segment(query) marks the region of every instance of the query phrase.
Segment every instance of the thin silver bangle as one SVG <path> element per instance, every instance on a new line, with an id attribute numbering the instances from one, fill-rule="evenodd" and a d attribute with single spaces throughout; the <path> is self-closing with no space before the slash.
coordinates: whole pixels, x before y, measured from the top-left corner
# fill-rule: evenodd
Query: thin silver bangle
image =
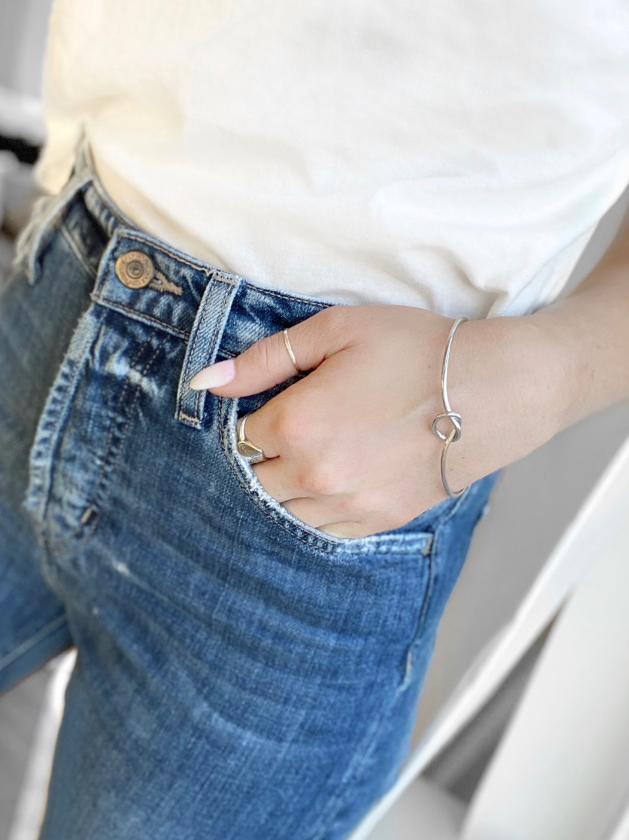
<path id="1" fill-rule="evenodd" d="M 459 440 L 462 433 L 461 429 L 462 419 L 460 415 L 452 410 L 447 396 L 447 371 L 453 337 L 458 325 L 469 318 L 462 316 L 455 320 L 451 328 L 448 339 L 443 361 L 441 384 L 443 401 L 445 412 L 440 414 L 433 420 L 432 427 L 433 433 L 444 442 L 441 460 L 441 474 L 443 486 L 450 497 L 458 497 L 464 493 L 467 487 L 457 491 L 452 491 L 449 485 L 446 474 L 447 460 L 447 455 L 450 444 Z M 445 435 L 437 428 L 438 424 L 443 418 L 449 418 L 453 426 L 452 430 L 449 435 Z"/>

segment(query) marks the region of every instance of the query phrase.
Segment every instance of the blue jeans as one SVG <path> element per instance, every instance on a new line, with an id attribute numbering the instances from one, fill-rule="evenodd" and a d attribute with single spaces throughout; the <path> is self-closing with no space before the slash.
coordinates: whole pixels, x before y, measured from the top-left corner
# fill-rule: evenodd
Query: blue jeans
<path id="1" fill-rule="evenodd" d="M 56 749 L 41 840 L 341 840 L 392 785 L 407 754 L 415 711 L 441 616 L 463 564 L 476 522 L 482 515 L 498 473 L 472 484 L 461 497 L 444 501 L 398 529 L 359 539 L 337 539 L 303 523 L 267 494 L 235 447 L 236 418 L 254 411 L 305 373 L 250 398 L 227 399 L 188 388 L 191 377 L 209 363 L 238 355 L 258 339 L 304 320 L 331 303 L 269 289 L 198 261 L 139 231 L 107 198 L 84 152 L 61 196 L 41 201 L 20 241 L 15 266 L 0 294 L 0 689 L 6 689 L 70 646 L 78 650 Z"/>

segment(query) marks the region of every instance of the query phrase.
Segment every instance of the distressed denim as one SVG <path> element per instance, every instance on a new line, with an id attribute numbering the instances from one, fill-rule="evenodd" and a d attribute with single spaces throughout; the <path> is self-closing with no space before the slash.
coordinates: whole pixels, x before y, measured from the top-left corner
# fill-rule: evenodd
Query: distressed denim
<path id="1" fill-rule="evenodd" d="M 189 389 L 191 377 L 210 363 L 238 355 L 256 340 L 308 318 L 331 303 L 267 288 L 194 259 L 137 229 L 107 197 L 84 150 L 62 194 L 40 201 L 20 241 L 16 263 L 0 294 L 0 689 L 5 690 L 68 647 L 78 648 L 55 754 L 41 840 L 341 840 L 395 781 L 408 750 L 417 703 L 443 612 L 498 473 L 474 483 L 458 498 L 447 499 L 400 528 L 359 539 L 334 538 L 300 521 L 266 492 L 236 448 L 236 418 L 255 410 L 307 372 L 252 397 L 229 399 Z M 121 281 L 126 267 L 140 253 L 139 288 Z"/>

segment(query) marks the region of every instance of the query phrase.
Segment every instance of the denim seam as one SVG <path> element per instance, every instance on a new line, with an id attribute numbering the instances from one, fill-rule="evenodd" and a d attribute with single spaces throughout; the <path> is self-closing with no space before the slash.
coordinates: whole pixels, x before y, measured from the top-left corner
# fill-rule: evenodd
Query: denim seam
<path id="1" fill-rule="evenodd" d="M 199 261 L 194 262 L 186 258 L 177 251 L 166 248 L 161 245 L 149 235 L 143 235 L 136 227 L 135 231 L 126 229 L 120 231 L 120 239 L 125 238 L 148 245 L 155 250 L 163 254 L 170 259 L 183 263 L 207 276 L 214 271 L 212 267 Z M 227 282 L 234 286 L 235 282 L 226 277 Z"/>
<path id="2" fill-rule="evenodd" d="M 467 500 L 472 492 L 472 485 L 468 485 L 465 490 L 452 506 L 450 510 L 445 515 L 443 519 L 439 522 L 435 531 L 435 544 L 438 536 L 438 531 L 457 513 L 463 502 Z M 434 544 L 433 549 L 434 551 Z"/>
<path id="3" fill-rule="evenodd" d="M 95 493 L 95 500 L 87 507 L 92 507 L 94 511 L 94 516 L 91 516 L 92 523 L 88 531 L 86 531 L 84 538 L 72 548 L 72 552 L 75 553 L 90 541 L 100 521 L 102 515 L 104 511 L 103 506 L 107 500 L 110 490 L 103 495 L 103 486 L 111 488 L 111 484 L 100 486 L 101 498 L 96 501 L 97 493 Z M 139 389 L 130 409 L 130 412 L 121 437 L 119 450 L 109 477 L 111 482 L 115 474 L 120 460 L 120 454 L 122 450 L 128 428 L 131 418 L 133 409 L 139 396 Z M 79 532 L 83 526 L 81 524 L 70 536 L 65 538 L 50 545 L 49 550 L 52 552 L 62 550 L 65 543 Z M 157 355 L 157 350 L 144 372 L 146 374 Z"/>
<path id="4" fill-rule="evenodd" d="M 321 311 L 332 306 L 341 305 L 330 302 L 316 301 L 316 299 L 307 298 L 303 296 L 292 295 L 258 285 L 245 279 L 244 284 L 259 294 L 264 295 L 270 295 L 299 303 L 315 306 Z"/>
<path id="5" fill-rule="evenodd" d="M 37 201 L 30 219 L 17 241 L 18 252 L 23 247 L 26 260 L 26 271 L 29 284 L 33 287 L 39 281 L 41 273 L 41 258 L 48 245 L 52 227 L 58 227 L 68 206 L 84 185 L 89 178 L 85 175 L 75 178 L 71 177 L 58 193 L 41 195 Z M 42 202 L 38 210 L 37 203 Z"/>
<path id="6" fill-rule="evenodd" d="M 278 525 L 293 538 L 309 546 L 332 553 L 335 551 L 337 544 L 333 543 L 328 546 L 322 545 L 318 545 L 313 538 L 312 542 L 306 535 L 302 536 L 294 531 L 290 530 L 284 522 L 279 518 L 274 517 L 266 508 L 257 505 L 264 515 L 271 520 L 274 524 Z M 248 488 L 237 473 L 234 473 L 241 487 L 249 499 L 251 495 Z"/>
<path id="7" fill-rule="evenodd" d="M 273 516 L 266 508 L 256 504 L 256 507 L 275 524 L 280 526 L 284 531 L 294 538 L 309 546 L 313 546 L 322 550 L 332 553 L 337 547 L 337 543 L 331 543 L 328 545 L 319 545 L 315 542 L 317 538 L 309 539 L 308 535 L 301 536 L 291 530 L 279 519 Z M 232 473 L 236 478 L 247 498 L 252 499 L 249 490 L 234 467 L 228 454 L 229 451 L 226 436 L 227 431 L 225 425 L 219 420 L 221 442 L 223 453 Z M 226 398 L 219 397 L 219 403 L 221 403 L 221 410 L 219 410 L 219 419 L 222 413 L 222 405 Z"/>
<path id="8" fill-rule="evenodd" d="M 77 364 L 70 381 L 67 386 L 49 406 L 45 407 L 41 417 L 45 420 L 45 415 L 52 414 L 52 431 L 49 437 L 42 442 L 40 449 L 37 453 L 39 460 L 45 459 L 48 473 L 50 473 L 51 465 L 54 458 L 64 414 L 70 403 L 76 386 L 76 382 L 82 373 L 85 360 L 84 354 Z M 50 486 L 51 480 L 47 480 L 46 487 L 40 488 L 40 508 L 39 512 L 42 534 L 47 545 L 51 545 L 46 536 L 46 523 L 50 492 Z M 58 370 L 52 389 L 55 394 L 59 392 L 63 379 L 68 377 L 68 365 L 70 358 L 68 350 Z M 136 362 L 146 343 L 144 341 L 137 355 L 131 364 Z M 103 328 L 102 322 L 93 341 L 95 341 Z M 112 429 L 115 424 L 117 413 L 112 420 Z M 105 462 L 109 444 L 109 438 L 104 457 Z M 123 387 L 123 395 L 128 381 L 127 378 Z M 75 529 L 72 535 L 80 529 Z M 72 390 L 68 388 L 72 383 Z M 90 348 L 94 345 L 92 341 Z M 100 478 L 100 471 L 97 482 Z"/>
<path id="9" fill-rule="evenodd" d="M 73 252 L 74 255 L 84 268 L 88 271 L 91 276 L 96 277 L 98 272 L 89 263 L 86 256 L 66 225 L 62 224 L 59 228 L 60 232 Z"/>
<path id="10" fill-rule="evenodd" d="M 434 560 L 439 544 L 442 529 L 456 513 L 463 502 L 468 496 L 470 491 L 468 487 L 438 524 L 434 532 L 433 538 L 428 555 L 429 569 L 429 578 L 423 605 L 416 631 L 407 651 L 407 659 L 406 668 L 403 680 L 399 687 L 399 693 L 403 692 L 411 682 L 413 653 L 424 628 L 427 614 L 434 587 Z"/>
<path id="11" fill-rule="evenodd" d="M 0 671 L 4 670 L 7 666 L 11 664 L 22 655 L 31 649 L 65 623 L 67 623 L 67 619 L 65 613 L 50 622 L 27 639 L 21 643 L 9 653 L 4 656 L 0 661 Z"/>
<path id="12" fill-rule="evenodd" d="M 143 236 L 139 230 L 126 228 L 120 232 L 120 238 L 127 238 L 148 245 L 163 254 L 168 258 L 183 263 L 196 270 L 206 274 L 220 275 L 221 279 L 233 285 L 240 281 L 253 290 L 264 295 L 269 294 L 274 296 L 304 304 L 315 306 L 322 310 L 331 306 L 338 305 L 331 302 L 318 301 L 303 296 L 293 295 L 264 287 L 248 280 L 242 276 L 210 265 L 201 261 L 193 262 L 171 249 L 165 248 L 149 235 Z"/>
<path id="13" fill-rule="evenodd" d="M 146 314 L 140 311 L 126 306 L 120 303 L 94 293 L 91 296 L 93 301 L 97 304 L 106 305 L 115 310 L 121 310 L 134 316 L 135 320 L 146 322 L 152 322 L 147 325 L 156 325 L 162 328 L 168 333 L 185 340 L 189 339 L 189 333 L 175 327 L 152 316 Z"/>
<path id="14" fill-rule="evenodd" d="M 436 527 L 433 539 L 430 553 L 431 555 L 431 559 L 435 556 L 439 547 L 440 540 L 443 529 L 457 512 L 461 506 L 469 497 L 472 485 L 468 485 L 463 493 L 459 497 Z M 434 575 L 431 575 L 431 593 L 432 591 L 432 586 Z"/>
<path id="15" fill-rule="evenodd" d="M 186 369 L 184 373 L 184 379 L 188 379 L 189 368 L 190 364 L 195 357 L 195 352 L 199 335 L 202 331 L 203 326 L 209 314 L 211 308 L 209 302 L 215 281 L 213 276 L 209 281 L 209 288 L 204 296 L 208 305 L 204 306 L 204 311 L 202 312 L 200 321 L 197 327 L 190 352 Z M 198 389 L 195 396 L 194 415 L 194 420 L 198 423 L 199 419 L 199 398 L 200 392 Z M 215 335 L 218 318 L 217 320 L 212 340 L 213 341 Z M 221 313 L 221 318 L 224 311 L 224 304 Z"/>
<path id="16" fill-rule="evenodd" d="M 224 330 L 231 304 L 240 282 L 225 282 L 214 273 L 204 291 L 196 312 L 178 383 L 175 411 L 175 419 L 198 430 L 201 428 L 207 393 L 205 389 L 197 389 L 191 394 L 190 384 L 190 370 L 200 362 L 204 368 L 216 355 L 220 346 L 220 338 Z M 212 334 L 207 338 L 207 346 L 198 354 L 199 337 L 203 335 L 207 324 L 212 322 L 213 318 Z M 216 307 L 220 305 L 220 310 L 216 313 Z M 216 305 L 212 305 L 215 300 Z"/>
<path id="17" fill-rule="evenodd" d="M 301 531 L 298 525 L 283 522 L 281 516 L 269 510 L 263 499 L 257 499 L 252 493 L 248 485 L 243 480 L 232 462 L 229 443 L 226 436 L 227 432 L 227 425 L 222 422 L 224 413 L 229 414 L 229 409 L 225 408 L 229 399 L 234 398 L 219 397 L 219 431 L 221 442 L 221 449 L 223 457 L 248 499 L 269 519 L 292 537 L 313 548 L 331 553 L 358 555 L 362 553 L 369 554 L 386 554 L 385 550 L 380 550 L 381 543 L 376 543 L 373 551 L 352 550 L 352 546 L 343 541 L 338 542 L 325 540 L 325 536 L 319 537 Z M 413 548 L 407 553 L 412 553 L 416 550 L 422 551 L 422 556 L 426 556 L 425 547 L 419 548 L 421 541 L 416 539 L 413 544 Z"/>
<path id="18" fill-rule="evenodd" d="M 113 465 L 109 477 L 109 483 L 104 483 L 103 478 L 106 468 L 111 464 L 112 441 L 116 426 L 116 421 L 120 417 L 123 400 L 129 385 L 129 373 L 127 373 L 122 391 L 118 400 L 116 412 L 113 418 L 104 452 L 102 464 L 95 482 L 92 498 L 87 505 L 85 509 L 92 508 L 94 513 L 87 521 L 93 521 L 84 538 L 71 550 L 75 551 L 82 547 L 92 536 L 103 512 L 102 507 L 109 494 L 108 487 L 117 469 L 126 436 L 141 389 L 139 382 L 136 386 L 134 395 L 129 407 L 127 417 L 118 442 L 117 450 L 114 455 Z M 48 549 L 51 553 L 58 552 L 84 528 L 86 523 L 82 523 L 61 540 L 47 540 Z M 161 343 L 153 351 L 141 372 L 141 376 L 146 376 L 154 362 L 161 348 Z M 145 339 L 129 368 L 129 372 L 140 357 L 149 339 Z"/>
<path id="19" fill-rule="evenodd" d="M 104 223 L 107 233 L 111 238 L 117 225 L 115 223 L 131 230 L 140 230 L 133 225 L 132 221 L 123 214 L 121 209 L 114 204 L 104 189 L 96 175 L 94 168 L 91 166 L 91 177 L 84 190 L 86 202 L 89 206 L 90 200 L 87 194 L 90 188 L 93 188 L 105 210 L 115 221 L 107 219 Z M 98 219 L 100 220 L 101 214 L 97 212 Z"/>
<path id="20" fill-rule="evenodd" d="M 376 745 L 379 734 L 391 708 L 395 705 L 398 695 L 397 691 L 392 691 L 389 703 L 385 704 L 380 715 L 374 722 L 371 729 L 366 734 L 361 745 L 362 749 L 357 750 L 337 789 L 328 801 L 327 807 L 323 810 L 319 823 L 320 828 L 311 835 L 309 840 L 323 840 L 331 825 L 353 790 L 361 772 L 365 766 Z"/>
<path id="21" fill-rule="evenodd" d="M 161 246 L 148 234 L 142 235 L 142 231 L 133 225 L 131 221 L 120 214 L 108 199 L 108 197 L 101 188 L 97 178 L 93 178 L 87 187 L 92 186 L 105 206 L 108 213 L 112 215 L 122 228 L 120 235 L 151 246 L 163 253 L 168 257 L 185 263 L 191 267 L 206 274 L 215 273 L 232 283 L 242 280 L 244 286 L 261 295 L 269 295 L 291 301 L 316 307 L 320 310 L 337 305 L 344 305 L 328 301 L 322 301 L 312 298 L 283 292 L 263 286 L 247 279 L 241 275 L 212 266 L 202 261 L 192 262 L 178 255 L 182 252 L 167 249 Z"/>
<path id="22" fill-rule="evenodd" d="M 38 531 L 43 538 L 43 529 L 50 489 L 52 457 L 57 446 L 60 427 L 77 386 L 86 352 L 93 346 L 102 328 L 101 318 L 90 327 L 88 317 L 89 309 L 80 319 L 75 328 L 66 351 L 57 371 L 38 421 L 28 460 L 29 468 L 29 475 L 26 493 L 22 503 L 26 510 L 31 512 L 38 526 Z"/>
<path id="23" fill-rule="evenodd" d="M 422 603 L 414 633 L 412 638 L 406 648 L 406 652 L 404 660 L 404 672 L 398 686 L 397 693 L 400 694 L 406 690 L 412 681 L 412 674 L 413 670 L 412 665 L 415 647 L 422 635 L 434 586 L 434 564 L 433 560 L 434 540 L 434 536 L 430 550 L 425 556 L 428 567 L 426 571 L 427 577 Z"/>
<path id="24" fill-rule="evenodd" d="M 341 781 L 342 788 L 341 793 L 337 791 L 336 798 L 332 797 L 329 802 L 328 815 L 324 813 L 322 820 L 326 819 L 318 833 L 310 836 L 309 840 L 322 840 L 351 792 L 360 772 L 367 762 L 376 744 L 378 734 L 390 708 L 394 705 L 400 693 L 399 689 L 394 692 L 390 703 L 386 706 L 385 711 L 374 725 L 373 736 L 358 761 L 358 756 L 355 757 L 355 764 L 350 766 L 345 776 Z M 439 531 L 453 516 L 469 493 L 465 491 L 457 501 L 436 528 L 430 555 L 435 551 L 436 539 Z M 430 586 L 432 594 L 432 584 L 434 577 L 431 564 Z M 429 601 L 428 592 L 423 604 L 427 605 Z M 335 803 L 337 808 L 331 810 Z"/>
<path id="25" fill-rule="evenodd" d="M 465 492 L 459 497 L 435 528 L 429 549 L 426 553 L 427 561 L 429 565 L 428 574 L 429 575 L 425 594 L 415 633 L 407 648 L 405 670 L 403 677 L 398 689 L 398 693 L 405 691 L 412 681 L 412 664 L 415 648 L 423 632 L 434 587 L 434 557 L 439 544 L 438 536 L 442 527 L 455 515 L 463 501 L 469 495 L 469 487 Z"/>
<path id="26" fill-rule="evenodd" d="M 197 423 L 199 418 L 189 415 L 182 411 L 180 411 L 178 415 L 178 418 L 188 420 L 192 422 Z"/>
<path id="27" fill-rule="evenodd" d="M 224 294 L 220 313 L 216 320 L 210 344 L 210 354 L 215 354 L 218 348 L 215 347 L 216 339 L 219 329 L 224 329 L 224 316 L 227 308 L 232 302 L 232 295 Z M 195 412 L 197 420 L 201 420 L 199 409 L 201 395 L 205 400 L 205 391 L 197 388 L 195 402 Z M 193 352 L 190 358 L 194 356 Z M 207 365 L 208 358 L 205 362 Z M 199 329 L 197 336 L 200 331 Z"/>

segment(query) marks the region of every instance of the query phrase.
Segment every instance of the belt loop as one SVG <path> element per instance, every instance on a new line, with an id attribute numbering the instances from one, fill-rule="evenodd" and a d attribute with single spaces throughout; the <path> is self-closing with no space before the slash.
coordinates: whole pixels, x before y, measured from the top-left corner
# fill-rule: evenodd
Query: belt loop
<path id="1" fill-rule="evenodd" d="M 242 278 L 227 278 L 215 273 L 210 278 L 198 308 L 188 342 L 178 388 L 175 418 L 185 424 L 197 429 L 201 428 L 201 423 L 207 391 L 190 389 L 189 383 L 196 373 L 214 362 L 233 300 L 242 282 Z"/>

